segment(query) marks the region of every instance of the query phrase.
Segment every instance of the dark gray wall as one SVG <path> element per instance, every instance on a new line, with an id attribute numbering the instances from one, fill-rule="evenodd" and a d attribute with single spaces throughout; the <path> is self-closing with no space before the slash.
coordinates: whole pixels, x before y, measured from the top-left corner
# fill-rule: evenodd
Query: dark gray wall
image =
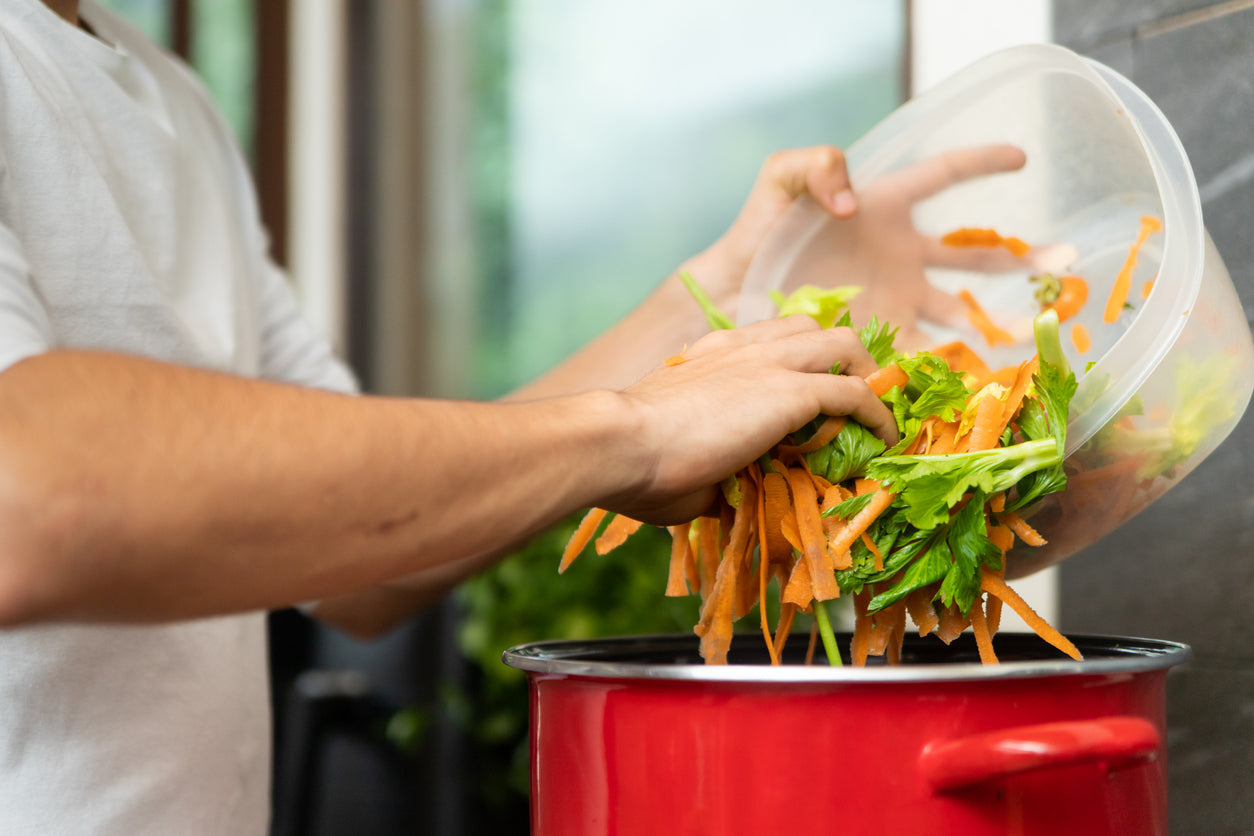
<path id="1" fill-rule="evenodd" d="M 1186 642 L 1194 647 L 1195 658 L 1169 678 L 1168 700 L 1171 836 L 1249 836 L 1254 833 L 1254 413 L 1252 409 L 1221 448 L 1159 501 L 1115 533 L 1062 565 L 1062 626 L 1069 631 L 1145 636 Z M 1201 193 L 1206 224 L 1234 280 L 1248 319 L 1254 309 L 1254 7 L 1251 3 L 1187 0 L 1057 0 L 1054 11 L 1057 41 L 1105 63 L 1131 79 L 1158 104 L 1177 131 L 1191 160 Z"/>

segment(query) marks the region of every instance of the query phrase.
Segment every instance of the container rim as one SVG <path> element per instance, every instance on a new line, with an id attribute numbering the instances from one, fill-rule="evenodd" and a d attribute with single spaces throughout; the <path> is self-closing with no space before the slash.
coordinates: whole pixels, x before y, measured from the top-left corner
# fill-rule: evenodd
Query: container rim
<path id="1" fill-rule="evenodd" d="M 1080 662 L 1067 658 L 1004 662 L 989 666 L 976 662 L 923 663 L 895 665 L 876 664 L 865 667 L 787 664 L 778 666 L 755 664 L 704 665 L 698 661 L 698 638 L 688 634 L 653 634 L 584 640 L 547 640 L 520 645 L 503 652 L 502 660 L 507 666 L 547 677 L 581 677 L 603 679 L 691 681 L 745 683 L 891 683 L 1022 679 L 1066 675 L 1097 675 L 1130 674 L 1172 667 L 1187 660 L 1193 652 L 1188 645 L 1154 639 L 1097 635 L 1068 635 L 1087 658 Z M 1024 639 L 1040 646 L 1041 640 L 1032 633 L 998 633 L 999 643 L 1014 642 Z M 652 657 L 652 662 L 630 661 L 631 657 Z M 933 636 L 922 641 L 938 642 Z M 672 661 L 659 660 L 668 655 Z"/>
<path id="2" fill-rule="evenodd" d="M 1055 43 L 1032 43 L 1008 47 L 980 58 L 902 105 L 849 148 L 845 156 L 855 186 L 888 173 L 898 156 L 900 124 L 942 114 L 957 103 L 1033 74 L 1054 73 L 1081 78 L 1131 125 L 1156 185 L 1164 231 L 1159 270 L 1173 276 L 1174 292 L 1167 296 L 1164 282 L 1105 355 L 1097 359 L 1091 371 L 1099 381 L 1112 362 L 1129 368 L 1080 415 L 1069 418 L 1066 456 L 1083 446 L 1124 407 L 1162 362 L 1185 327 L 1187 315 L 1199 294 L 1203 278 L 1203 242 L 1206 236 L 1195 178 L 1182 143 L 1163 112 L 1142 90 L 1114 69 Z M 797 251 L 819 230 L 818 222 L 797 245 Z M 1191 239 L 1200 243 L 1192 252 L 1182 243 Z"/>

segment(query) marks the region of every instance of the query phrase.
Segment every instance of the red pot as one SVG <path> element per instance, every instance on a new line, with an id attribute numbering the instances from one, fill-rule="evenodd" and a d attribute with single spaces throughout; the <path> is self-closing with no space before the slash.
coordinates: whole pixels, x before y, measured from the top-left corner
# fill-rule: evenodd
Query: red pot
<path id="1" fill-rule="evenodd" d="M 1167 833 L 1164 735 L 1166 670 L 1190 655 L 1185 645 L 1141 639 L 1072 637 L 1086 661 L 1072 662 L 1031 634 L 1000 634 L 994 640 L 1002 665 L 982 666 L 969 634 L 948 646 L 933 637 L 907 639 L 903 665 L 858 668 L 792 664 L 770 667 L 754 655 L 759 642 L 740 641 L 728 666 L 700 665 L 695 636 L 632 637 L 584 642 L 543 642 L 511 649 L 505 663 L 529 672 L 531 698 L 531 811 L 533 836 L 831 833 L 921 836 L 925 834 L 1079 836 L 1150 836 Z M 804 652 L 805 635 L 788 647 L 789 663 Z"/>

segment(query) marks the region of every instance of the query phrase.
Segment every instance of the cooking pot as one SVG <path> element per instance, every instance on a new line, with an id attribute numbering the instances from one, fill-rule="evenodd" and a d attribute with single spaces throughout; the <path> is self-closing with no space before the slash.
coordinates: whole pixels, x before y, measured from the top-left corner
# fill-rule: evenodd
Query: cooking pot
<path id="1" fill-rule="evenodd" d="M 769 666 L 761 642 L 743 641 L 732 647 L 729 666 L 702 665 L 695 636 L 648 636 L 532 643 L 505 652 L 504 663 L 528 672 L 530 693 L 531 812 L 533 836 L 661 834 L 763 834 L 815 832 L 922 836 L 926 834 L 1114 836 L 1166 834 L 1165 683 L 1168 668 L 1189 657 L 1186 645 L 1136 638 L 1071 636 L 1085 660 L 1072 662 L 1032 634 L 999 633 L 994 640 L 1001 665 L 981 665 L 970 633 L 946 645 L 934 637 L 907 637 L 901 665 L 872 664 L 862 668 L 802 664 L 808 637 L 794 636 L 785 649 L 784 665 Z"/>

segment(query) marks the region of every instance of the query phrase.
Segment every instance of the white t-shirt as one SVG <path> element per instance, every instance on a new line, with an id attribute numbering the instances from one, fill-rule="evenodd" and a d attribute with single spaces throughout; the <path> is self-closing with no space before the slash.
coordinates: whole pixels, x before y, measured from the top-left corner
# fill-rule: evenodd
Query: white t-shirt
<path id="1" fill-rule="evenodd" d="M 170 362 L 345 391 L 354 389 L 351 376 L 301 318 L 283 276 L 269 261 L 248 172 L 226 128 L 189 72 L 119 20 L 86 0 L 81 15 L 99 38 L 66 23 L 38 0 L 0 1 L 0 368 L 55 347 L 130 352 Z M 269 818 L 270 733 L 264 613 L 156 626 L 43 625 L 0 631 L 0 834 L 135 836 L 142 834 L 264 835 Z"/>

